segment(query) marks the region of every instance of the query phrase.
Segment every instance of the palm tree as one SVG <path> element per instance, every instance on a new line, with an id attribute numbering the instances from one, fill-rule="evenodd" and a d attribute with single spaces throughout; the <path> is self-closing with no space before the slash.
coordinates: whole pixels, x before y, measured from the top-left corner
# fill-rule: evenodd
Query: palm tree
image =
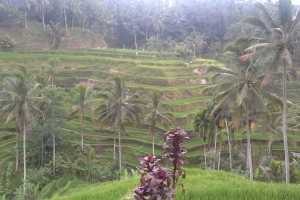
<path id="1" fill-rule="evenodd" d="M 31 5 L 29 5 L 33 3 L 36 4 L 35 0 L 25 0 L 25 11 L 24 15 L 25 19 L 25 28 L 27 29 L 28 28 L 27 23 L 27 9 L 30 10 Z"/>
<path id="2" fill-rule="evenodd" d="M 18 130 L 20 131 L 20 134 L 23 133 L 23 156 L 24 166 L 23 170 L 24 175 L 23 178 L 24 182 L 23 191 L 25 195 L 26 168 L 26 135 L 28 132 L 28 126 L 33 124 L 35 121 L 35 116 L 39 115 L 43 116 L 43 112 L 39 108 L 39 104 L 47 100 L 43 97 L 39 97 L 39 92 L 40 88 L 39 84 L 33 84 L 29 78 L 29 76 L 27 73 L 26 68 L 20 67 L 18 72 L 16 75 L 7 77 L 4 80 L 4 90 L 0 92 L 1 99 L 0 100 L 1 107 L 0 111 L 2 118 L 6 118 L 6 124 L 10 121 L 15 119 L 17 123 Z"/>
<path id="3" fill-rule="evenodd" d="M 154 31 L 157 33 L 157 42 L 158 40 L 158 35 L 161 30 L 162 32 L 165 27 L 165 22 L 164 24 L 165 16 L 161 13 L 156 13 L 152 19 L 153 20 L 152 22 Z"/>
<path id="4" fill-rule="evenodd" d="M 150 8 L 149 9 L 150 5 L 145 5 L 147 6 L 143 7 L 143 17 L 141 18 L 141 22 L 145 27 L 145 38 L 147 42 L 148 39 L 148 28 L 150 24 L 152 17 L 152 12 Z"/>
<path id="5" fill-rule="evenodd" d="M 197 113 L 195 117 L 193 122 L 194 130 L 196 133 L 200 133 L 200 137 L 202 137 L 204 142 L 206 142 L 206 138 L 207 139 L 211 140 L 211 137 L 213 137 L 213 130 L 214 126 L 213 122 L 210 117 L 210 114 L 207 109 L 205 109 L 201 112 Z M 207 167 L 206 150 L 206 146 L 207 145 L 203 144 L 204 150 L 204 154 L 205 168 L 207 171 Z"/>
<path id="6" fill-rule="evenodd" d="M 160 122 L 164 127 L 166 129 L 167 129 L 169 124 L 172 124 L 171 118 L 174 116 L 170 113 L 161 113 L 160 110 L 161 101 L 163 96 L 157 91 L 154 91 L 152 98 L 151 107 L 152 107 L 150 112 L 146 115 L 144 119 L 146 122 L 150 122 L 149 128 L 149 132 L 151 136 L 152 134 L 152 152 L 153 156 L 155 155 L 154 152 L 154 142 L 155 134 L 156 122 Z"/>
<path id="7" fill-rule="evenodd" d="M 51 2 L 48 0 L 37 0 L 37 6 L 36 8 L 37 12 L 41 13 L 42 17 L 43 24 L 44 28 L 44 32 L 46 30 L 45 27 L 45 15 L 48 11 L 49 13 L 51 9 Z"/>
<path id="8" fill-rule="evenodd" d="M 279 65 L 283 67 L 282 85 L 283 101 L 283 127 L 282 127 L 284 147 L 285 161 L 286 183 L 290 183 L 290 174 L 287 131 L 287 118 L 288 110 L 287 105 L 286 82 L 286 70 L 287 66 L 292 67 L 293 65 L 293 57 L 295 50 L 299 46 L 299 42 L 297 42 L 297 36 L 296 36 L 300 19 L 300 10 L 293 7 L 291 0 L 279 0 L 277 7 L 277 14 L 275 19 L 273 14 L 271 15 L 263 4 L 259 3 L 255 4 L 256 8 L 259 10 L 261 14 L 260 18 L 254 17 L 249 17 L 242 20 L 244 22 L 258 28 L 260 36 L 263 35 L 259 42 L 247 48 L 246 51 L 251 52 L 242 57 L 244 59 L 253 59 L 262 56 L 262 62 L 269 64 L 268 70 L 262 86 L 264 86 L 271 76 L 273 72 L 275 72 Z"/>
<path id="9" fill-rule="evenodd" d="M 104 38 L 106 36 L 107 32 L 107 26 L 111 24 L 114 24 L 116 20 L 115 19 L 113 15 L 107 11 L 103 11 L 101 14 L 101 22 L 103 23 L 104 29 L 104 35 L 103 33 L 102 38 Z"/>
<path id="10" fill-rule="evenodd" d="M 81 10 L 82 4 L 83 3 L 78 0 L 69 0 L 68 3 L 68 4 L 67 8 L 71 11 L 72 15 L 72 28 L 73 30 L 74 22 L 75 15 L 81 14 L 82 11 Z"/>
<path id="11" fill-rule="evenodd" d="M 251 150 L 250 135 L 250 127 L 251 121 L 258 111 L 263 113 L 267 113 L 268 111 L 262 96 L 263 92 L 260 87 L 261 83 L 262 83 L 261 78 L 264 74 L 259 74 L 258 67 L 253 63 L 248 64 L 243 67 L 240 66 L 232 69 L 224 67 L 212 67 L 208 68 L 207 73 L 214 72 L 215 74 L 212 79 L 217 83 L 214 85 L 206 87 L 201 91 L 204 93 L 212 92 L 216 93 L 215 100 L 217 103 L 211 113 L 213 114 L 226 105 L 234 110 L 233 116 L 233 125 L 235 126 L 237 122 L 244 118 L 246 126 L 247 138 L 247 165 L 249 169 L 250 173 L 250 179 L 253 180 L 253 171 Z"/>
<path id="12" fill-rule="evenodd" d="M 205 35 L 201 35 L 200 33 L 194 31 L 185 39 L 184 43 L 185 42 L 188 48 L 192 47 L 193 48 L 194 58 L 196 55 L 196 47 L 198 47 L 199 53 L 199 57 L 201 57 L 201 52 L 205 44 L 206 44 L 205 39 Z"/>
<path id="13" fill-rule="evenodd" d="M 59 135 L 61 131 L 58 127 L 59 127 L 63 126 L 64 122 L 63 118 L 67 115 L 64 109 L 63 102 L 63 98 L 65 94 L 62 88 L 59 88 L 51 86 L 43 89 L 43 93 L 50 101 L 43 105 L 42 109 L 44 113 L 46 120 L 46 129 L 45 131 L 50 133 L 52 137 L 52 150 L 53 154 L 52 156 L 53 174 L 55 177 L 56 157 L 56 140 Z M 42 140 L 43 142 L 43 137 Z"/>
<path id="14" fill-rule="evenodd" d="M 47 76 L 48 82 L 50 82 L 52 86 L 54 86 L 56 73 L 57 73 L 57 67 L 56 69 L 58 61 L 59 60 L 53 59 L 51 59 L 48 64 L 46 64 L 43 66 L 46 70 L 46 74 L 48 77 Z"/>
<path id="15" fill-rule="evenodd" d="M 100 105 L 98 109 L 101 111 L 99 118 L 100 123 L 104 122 L 109 120 L 114 127 L 119 126 L 119 133 L 118 137 L 119 141 L 119 168 L 121 171 L 122 165 L 121 160 L 122 156 L 121 151 L 121 132 L 124 127 L 124 119 L 128 119 L 134 124 L 140 124 L 139 116 L 142 112 L 141 108 L 135 104 L 134 97 L 136 96 L 129 96 L 128 92 L 123 81 L 121 77 L 113 78 L 111 83 L 112 85 L 110 89 L 107 89 L 102 92 L 101 96 L 106 100 L 105 104 Z"/>
<path id="16" fill-rule="evenodd" d="M 49 26 L 51 33 L 53 36 L 53 43 L 52 47 L 54 50 L 58 49 L 61 39 L 65 34 L 66 33 L 65 30 L 62 29 L 60 22 L 54 23 L 51 21 L 50 20 Z"/>
<path id="17" fill-rule="evenodd" d="M 259 121 L 261 125 L 260 128 L 261 128 L 263 132 L 267 133 L 269 136 L 268 144 L 269 152 L 269 157 L 272 157 L 272 148 L 273 144 L 276 140 L 275 139 L 276 136 L 283 140 L 282 131 L 282 113 L 281 111 L 279 112 L 272 112 L 270 116 L 270 119 L 267 120 L 263 119 Z M 299 121 L 299 116 L 295 116 L 295 114 L 289 113 L 288 116 L 287 120 L 290 124 L 294 124 L 294 125 L 290 127 L 289 126 L 287 131 L 291 134 L 295 134 L 299 132 L 299 129 L 300 125 L 296 123 L 295 125 L 295 122 Z M 297 146 L 297 144 L 293 138 L 289 136 L 287 136 L 288 142 L 288 144 L 295 146 Z"/>
<path id="18" fill-rule="evenodd" d="M 90 116 L 93 121 L 93 119 L 92 114 L 94 110 L 93 103 L 94 100 L 92 98 L 92 90 L 87 87 L 86 85 L 80 84 L 79 83 L 72 91 L 70 97 L 70 98 L 66 100 L 72 104 L 72 107 L 71 116 L 79 115 L 81 128 L 81 147 L 83 150 L 83 135 L 84 125 L 83 121 L 85 117 L 85 112 L 87 112 Z"/>

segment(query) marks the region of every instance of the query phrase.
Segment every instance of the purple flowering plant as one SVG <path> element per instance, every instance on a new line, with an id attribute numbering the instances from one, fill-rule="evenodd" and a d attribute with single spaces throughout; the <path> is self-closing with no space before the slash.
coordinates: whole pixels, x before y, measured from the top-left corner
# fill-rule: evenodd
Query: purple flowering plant
<path id="1" fill-rule="evenodd" d="M 174 199 L 177 186 L 181 186 L 182 192 L 185 193 L 184 185 L 182 184 L 178 185 L 177 183 L 180 177 L 185 178 L 187 172 L 179 167 L 185 162 L 180 158 L 187 153 L 187 149 L 182 146 L 187 139 L 189 139 L 186 132 L 178 128 L 166 133 L 167 136 L 163 148 L 164 149 L 163 158 L 169 158 L 169 160 L 172 164 L 174 168 L 169 168 L 159 167 L 158 164 L 161 160 L 150 154 L 144 158 L 140 158 L 139 160 L 142 166 L 140 170 L 141 177 L 140 182 L 140 186 L 134 189 L 133 192 L 136 194 L 132 198 L 136 200 L 157 200 Z"/>

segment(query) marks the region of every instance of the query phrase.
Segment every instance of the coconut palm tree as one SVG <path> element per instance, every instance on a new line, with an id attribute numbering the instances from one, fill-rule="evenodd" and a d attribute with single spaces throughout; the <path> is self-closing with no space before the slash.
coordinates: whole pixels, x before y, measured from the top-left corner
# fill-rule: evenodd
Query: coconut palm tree
<path id="1" fill-rule="evenodd" d="M 115 23 L 116 21 L 112 13 L 111 13 L 107 11 L 103 11 L 101 14 L 101 18 L 100 20 L 104 27 L 104 32 L 102 36 L 103 39 L 106 36 L 108 27 L 107 26 Z"/>
<path id="2" fill-rule="evenodd" d="M 110 89 L 107 89 L 102 92 L 101 97 L 107 101 L 98 107 L 100 114 L 98 119 L 100 123 L 104 122 L 109 120 L 114 127 L 118 126 L 119 128 L 118 141 L 119 139 L 119 169 L 121 170 L 122 166 L 121 157 L 122 159 L 121 148 L 121 133 L 124 128 L 124 120 L 127 119 L 133 123 L 139 125 L 140 123 L 139 117 L 142 113 L 141 108 L 135 104 L 134 97 L 136 96 L 130 96 L 121 77 L 116 77 L 112 79 L 111 84 L 112 84 Z"/>
<path id="3" fill-rule="evenodd" d="M 27 9 L 30 10 L 31 4 L 36 4 L 35 0 L 25 0 L 24 4 L 25 2 L 25 10 L 24 8 L 25 12 L 24 10 L 25 14 L 24 12 L 25 24 L 25 28 L 27 29 L 28 28 L 27 21 Z"/>
<path id="4" fill-rule="evenodd" d="M 160 122 L 164 127 L 166 130 L 168 127 L 168 125 L 172 124 L 172 121 L 171 120 L 173 116 L 171 113 L 164 113 L 160 112 L 160 108 L 161 102 L 163 95 L 158 92 L 159 91 L 154 91 L 153 93 L 150 112 L 146 115 L 145 116 L 144 120 L 147 122 L 150 122 L 149 128 L 149 132 L 151 136 L 152 134 L 152 152 L 153 156 L 155 155 L 154 148 L 154 142 L 155 134 L 156 122 Z"/>
<path id="5" fill-rule="evenodd" d="M 56 73 L 57 73 L 57 67 L 56 69 L 58 61 L 57 59 L 52 59 L 48 62 L 50 63 L 45 64 L 43 67 L 45 68 L 48 82 L 50 82 L 52 86 L 54 86 Z"/>
<path id="6" fill-rule="evenodd" d="M 260 127 L 258 128 L 260 129 L 265 133 L 269 135 L 268 145 L 269 151 L 269 157 L 272 157 L 272 150 L 273 144 L 276 140 L 276 137 L 281 138 L 279 139 L 283 140 L 282 129 L 282 111 L 278 112 L 272 112 L 270 116 L 270 119 L 267 120 L 263 119 L 259 120 Z M 290 124 L 294 124 L 293 126 L 289 127 L 288 126 L 287 132 L 290 134 L 295 134 L 299 132 L 300 125 L 296 122 L 299 121 L 299 116 L 297 116 L 293 113 L 289 113 L 287 119 L 288 123 Z M 297 142 L 291 137 L 287 135 L 288 143 L 288 144 L 293 146 L 297 146 Z"/>
<path id="7" fill-rule="evenodd" d="M 65 30 L 62 29 L 60 22 L 54 23 L 51 21 L 50 20 L 49 26 L 51 33 L 52 36 L 53 34 L 53 43 L 52 47 L 54 50 L 58 49 L 60 42 L 62 38 L 66 33 Z"/>
<path id="8" fill-rule="evenodd" d="M 193 124 L 194 130 L 195 132 L 200 134 L 200 137 L 202 137 L 204 142 L 206 142 L 206 139 L 210 140 L 213 136 L 214 125 L 213 122 L 210 117 L 210 114 L 207 109 L 205 109 L 201 112 L 197 113 L 194 119 Z M 205 168 L 207 171 L 207 167 L 206 150 L 206 146 L 207 145 L 203 144 L 204 150 L 204 154 Z"/>
<path id="9" fill-rule="evenodd" d="M 29 126 L 35 122 L 35 116 L 39 115 L 43 116 L 43 112 L 39 108 L 40 103 L 47 101 L 44 97 L 39 97 L 40 85 L 38 84 L 32 83 L 30 78 L 25 67 L 20 67 L 18 73 L 12 76 L 6 77 L 4 80 L 4 90 L 0 92 L 0 100 L 1 110 L 0 108 L 1 117 L 6 119 L 6 124 L 12 120 L 16 120 L 18 129 L 20 134 L 23 133 L 23 163 L 24 161 L 23 176 L 24 184 L 23 191 L 25 195 L 26 168 L 27 159 L 26 158 L 26 136 L 29 131 Z"/>
<path id="10" fill-rule="evenodd" d="M 45 27 L 46 27 L 45 22 L 45 14 L 49 12 L 50 12 L 51 8 L 51 2 L 48 0 L 37 0 L 36 3 L 36 8 L 37 12 L 41 14 L 42 15 L 42 19 L 44 28 L 44 32 L 46 30 Z"/>
<path id="11" fill-rule="evenodd" d="M 78 0 L 69 0 L 68 3 L 67 8 L 71 11 L 72 15 L 72 28 L 73 30 L 74 22 L 75 15 L 81 14 L 82 10 L 81 11 L 82 6 L 82 2 L 81 2 Z"/>
<path id="12" fill-rule="evenodd" d="M 162 14 L 164 13 L 157 12 L 152 19 L 153 28 L 157 35 L 156 38 L 158 42 L 159 37 L 158 36 L 160 31 L 164 31 L 163 30 L 166 26 L 164 22 L 164 20 L 167 18 Z"/>
<path id="13" fill-rule="evenodd" d="M 145 38 L 147 42 L 148 39 L 148 28 L 150 24 L 152 17 L 152 10 L 150 9 L 150 5 L 145 5 L 143 8 L 143 15 L 141 19 L 141 23 L 145 26 Z"/>
<path id="14" fill-rule="evenodd" d="M 262 62 L 269 65 L 266 76 L 262 85 L 263 87 L 272 75 L 277 70 L 279 66 L 283 67 L 282 85 L 283 101 L 283 127 L 282 127 L 284 147 L 285 161 L 286 183 L 290 183 L 290 174 L 288 145 L 287 132 L 287 116 L 288 110 L 287 105 L 286 82 L 287 67 L 293 67 L 293 56 L 296 50 L 299 46 L 299 42 L 297 42 L 297 34 L 300 18 L 300 10 L 293 7 L 291 0 L 279 0 L 277 7 L 277 11 L 276 15 L 269 13 L 267 8 L 263 4 L 259 3 L 255 4 L 256 8 L 260 11 L 261 14 L 259 18 L 255 17 L 250 17 L 243 19 L 243 22 L 253 26 L 259 30 L 257 34 L 260 38 L 257 43 L 245 49 L 249 53 L 243 56 L 242 59 L 255 59 L 258 57 L 263 57 Z"/>
<path id="15" fill-rule="evenodd" d="M 233 109 L 233 121 L 234 127 L 241 118 L 245 120 L 247 136 L 247 165 L 249 169 L 250 173 L 250 179 L 253 180 L 253 171 L 251 150 L 250 133 L 250 129 L 251 121 L 258 111 L 266 114 L 268 110 L 263 99 L 263 91 L 260 87 L 263 74 L 259 74 L 258 67 L 253 63 L 248 64 L 243 67 L 239 66 L 234 68 L 220 67 L 212 67 L 208 68 L 207 73 L 216 73 L 212 78 L 216 84 L 206 87 L 202 91 L 202 93 L 207 93 L 212 92 L 216 94 L 215 99 L 216 103 L 217 103 L 211 113 L 213 114 L 223 107 L 226 106 Z M 266 90 L 265 93 L 270 92 Z"/>
<path id="16" fill-rule="evenodd" d="M 92 90 L 85 85 L 84 84 L 80 84 L 73 88 L 73 90 L 71 92 L 70 98 L 67 99 L 67 102 L 70 102 L 72 105 L 71 116 L 79 115 L 81 128 L 81 147 L 83 150 L 83 145 L 84 145 L 83 141 L 83 137 L 84 125 L 83 121 L 85 117 L 85 112 L 87 112 L 90 116 L 93 121 L 93 117 L 92 114 L 94 110 L 93 103 L 95 100 L 96 99 L 92 99 Z"/>

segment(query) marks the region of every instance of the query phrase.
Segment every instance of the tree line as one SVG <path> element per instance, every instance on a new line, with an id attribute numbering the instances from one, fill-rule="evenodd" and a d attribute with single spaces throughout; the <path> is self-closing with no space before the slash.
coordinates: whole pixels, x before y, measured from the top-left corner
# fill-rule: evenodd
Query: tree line
<path id="1" fill-rule="evenodd" d="M 28 28 L 28 21 L 37 21 L 43 24 L 44 32 L 46 29 L 46 25 L 57 25 L 65 30 L 71 29 L 74 27 L 90 30 L 98 34 L 106 40 L 109 46 L 142 49 L 169 51 L 174 48 L 166 46 L 165 42 L 169 40 L 181 44 L 184 48 L 192 50 L 194 54 L 201 57 L 202 52 L 208 54 L 209 47 L 213 47 L 219 43 L 224 43 L 241 34 L 246 30 L 237 24 L 243 17 L 257 14 L 252 7 L 253 0 L 246 1 L 226 0 L 211 1 L 209 0 L 194 0 L 190 1 L 178 0 L 169 6 L 169 1 L 161 0 L 134 0 L 130 1 L 122 0 L 117 1 L 105 0 L 44 0 L 0 0 L 0 26 L 14 28 Z M 274 10 L 275 4 L 270 4 L 268 9 Z"/>
<path id="2" fill-rule="evenodd" d="M 214 149 L 216 153 L 216 141 L 224 129 L 228 136 L 228 146 L 231 151 L 230 138 L 238 126 L 244 126 L 247 137 L 247 156 L 246 169 L 249 171 L 248 176 L 252 181 L 254 176 L 253 161 L 253 148 L 251 148 L 251 129 L 253 130 L 256 125 L 261 124 L 270 135 L 269 145 L 271 154 L 275 134 L 279 136 L 283 141 L 285 162 L 284 169 L 284 175 L 286 183 L 290 183 L 290 159 L 288 147 L 288 143 L 293 141 L 288 137 L 288 133 L 296 133 L 298 125 L 291 122 L 292 119 L 296 119 L 298 115 L 289 114 L 288 109 L 297 106 L 287 100 L 287 79 L 289 75 L 287 72 L 287 67 L 293 68 L 294 64 L 294 56 L 299 44 L 297 40 L 299 28 L 299 11 L 293 7 L 290 0 L 280 0 L 277 6 L 276 13 L 270 13 L 265 5 L 256 2 L 255 7 L 260 13 L 260 17 L 246 17 L 241 21 L 253 27 L 252 35 L 240 37 L 226 47 L 227 55 L 232 57 L 231 66 L 221 67 L 217 66 L 208 68 L 207 72 L 213 74 L 212 80 L 214 84 L 203 89 L 203 94 L 214 94 L 212 103 L 208 108 L 198 115 L 194 122 L 194 129 L 201 134 L 205 142 L 206 138 L 213 139 L 215 144 Z M 230 150 L 230 166 L 232 166 L 232 156 Z M 220 126 L 221 118 L 226 126 Z"/>

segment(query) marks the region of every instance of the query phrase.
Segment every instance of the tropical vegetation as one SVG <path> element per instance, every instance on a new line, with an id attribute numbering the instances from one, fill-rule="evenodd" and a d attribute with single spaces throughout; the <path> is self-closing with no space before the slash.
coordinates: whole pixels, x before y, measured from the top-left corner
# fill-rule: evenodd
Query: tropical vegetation
<path id="1" fill-rule="evenodd" d="M 209 199 L 265 199 L 298 199 L 297 186 L 300 182 L 299 137 L 299 69 L 299 6 L 292 5 L 291 0 L 280 0 L 276 2 L 255 3 L 251 1 L 209 0 L 174 1 L 152 0 L 115 1 L 75 0 L 0 0 L 0 48 L 0 86 L 0 198 L 6 199 L 99 199 L 99 195 L 108 199 L 126 199 L 130 197 L 137 199 L 194 199 L 199 196 Z"/>

